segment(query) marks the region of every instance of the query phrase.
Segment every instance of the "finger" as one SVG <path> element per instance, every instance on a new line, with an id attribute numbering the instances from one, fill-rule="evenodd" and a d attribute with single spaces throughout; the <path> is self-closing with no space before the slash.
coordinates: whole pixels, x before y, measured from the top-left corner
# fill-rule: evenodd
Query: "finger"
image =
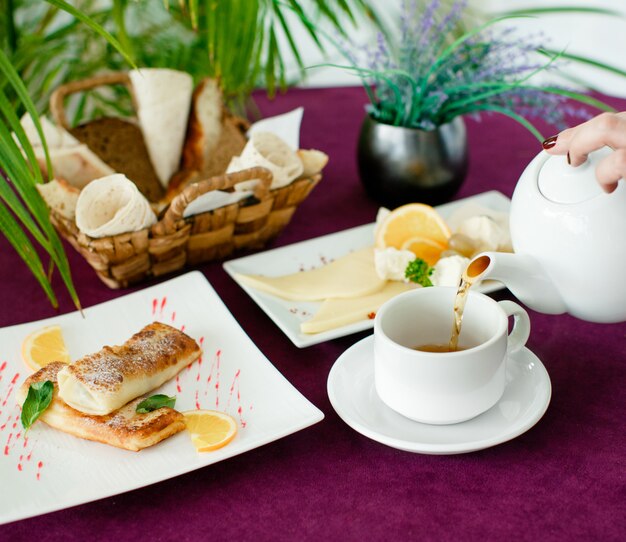
<path id="1" fill-rule="evenodd" d="M 583 125 L 577 127 L 567 143 L 569 160 L 572 166 L 577 166 L 585 162 L 589 153 L 599 149 L 605 146 L 609 146 L 615 149 L 622 149 L 626 148 L 626 116 L 623 114 L 604 113 L 592 119 Z"/>
<path id="2" fill-rule="evenodd" d="M 598 133 L 602 130 L 601 126 L 609 124 L 613 122 L 617 124 L 626 121 L 626 111 L 619 113 L 606 113 L 593 118 L 575 127 L 564 130 L 557 135 L 547 139 L 543 143 L 543 147 L 549 154 L 556 155 L 563 155 L 569 153 L 574 137 L 579 138 L 581 133 L 595 132 Z M 617 121 L 610 120 L 610 117 L 617 117 Z M 590 150 L 583 154 L 589 154 Z M 620 145 L 610 145 L 617 147 Z M 599 148 L 605 145 L 601 144 Z"/>
<path id="3" fill-rule="evenodd" d="M 581 128 L 581 125 L 577 127 L 564 130 L 557 135 L 547 139 L 543 143 L 543 147 L 550 155 L 562 155 L 568 153 L 570 142 L 577 129 Z"/>
<path id="4" fill-rule="evenodd" d="M 619 179 L 626 179 L 626 149 L 618 149 L 605 158 L 600 161 L 596 169 L 596 177 L 602 188 L 605 192 L 610 193 L 616 190 Z"/>

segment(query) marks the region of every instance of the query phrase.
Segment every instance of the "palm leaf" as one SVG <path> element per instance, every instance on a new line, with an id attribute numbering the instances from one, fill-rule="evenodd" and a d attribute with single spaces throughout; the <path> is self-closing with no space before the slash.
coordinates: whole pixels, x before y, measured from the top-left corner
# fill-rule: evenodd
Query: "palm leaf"
<path id="1" fill-rule="evenodd" d="M 25 231 L 31 234 L 32 238 L 47 254 L 50 259 L 50 269 L 57 268 L 62 280 L 76 307 L 81 308 L 72 280 L 68 261 L 57 233 L 50 222 L 49 211 L 35 187 L 42 179 L 34 152 L 19 121 L 18 110 L 25 110 L 31 117 L 44 149 L 48 172 L 52 172 L 48 150 L 36 106 L 25 83 L 38 86 L 40 94 L 51 87 L 67 67 L 61 60 L 66 45 L 62 43 L 63 38 L 76 30 L 74 23 L 56 29 L 54 39 L 44 33 L 58 11 L 63 10 L 104 38 L 125 59 L 133 63 L 125 48 L 108 32 L 92 19 L 63 0 L 46 0 L 50 5 L 36 28 L 14 43 L 21 45 L 19 50 L 9 48 L 11 60 L 4 49 L 0 49 L 0 169 L 3 174 L 0 180 L 0 227 L 4 235 L 39 283 L 53 306 L 59 305 L 39 255 Z M 4 26 L 12 24 L 15 19 L 13 9 L 4 14 Z M 16 69 L 16 65 L 23 72 L 23 79 Z M 58 61 L 46 62 L 53 58 Z"/>
<path id="2" fill-rule="evenodd" d="M 136 69 L 136 65 L 130 55 L 113 35 L 106 31 L 103 27 L 96 23 L 88 16 L 63 0 L 47 0 L 45 1 L 59 8 L 68 13 L 89 27 L 90 29 L 103 38 L 115 48 L 120 55 L 132 66 Z"/>
<path id="3" fill-rule="evenodd" d="M 34 249 L 31 242 L 16 222 L 11 213 L 0 199 L 0 229 L 9 242 L 30 270 L 41 286 L 53 307 L 58 308 L 58 302 L 42 264 L 38 254 Z"/>

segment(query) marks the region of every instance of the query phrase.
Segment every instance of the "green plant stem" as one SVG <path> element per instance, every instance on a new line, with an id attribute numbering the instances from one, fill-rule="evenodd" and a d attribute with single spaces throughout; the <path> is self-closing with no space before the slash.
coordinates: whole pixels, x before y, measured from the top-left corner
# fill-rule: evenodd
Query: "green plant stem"
<path id="1" fill-rule="evenodd" d="M 499 16 L 531 16 L 551 14 L 557 14 L 559 15 L 568 13 L 581 14 L 594 14 L 616 16 L 622 17 L 621 12 L 605 8 L 586 7 L 576 6 L 562 6 L 560 7 L 554 7 L 532 8 L 513 10 L 500 13 Z"/>
<path id="2" fill-rule="evenodd" d="M 470 30 L 458 38 L 443 51 L 422 78 L 422 82 L 418 99 L 418 104 L 422 103 L 427 86 L 430 79 L 447 58 L 460 46 L 472 37 L 483 31 L 487 28 L 505 20 L 513 18 L 520 18 L 516 16 L 502 16 L 491 20 L 475 28 Z"/>
<path id="3" fill-rule="evenodd" d="M 125 0 L 113 0 L 112 13 L 117 29 L 117 34 L 119 41 L 119 43 L 123 50 L 126 51 L 131 58 L 135 56 L 133 50 L 133 46 L 126 29 L 125 18 Z"/>
<path id="4" fill-rule="evenodd" d="M 15 24 L 15 13 L 14 0 L 7 0 L 5 17 L 6 17 L 7 46 L 12 54 L 17 48 L 18 39 Z"/>
<path id="5" fill-rule="evenodd" d="M 471 112 L 486 111 L 493 111 L 502 114 L 511 118 L 523 126 L 535 136 L 538 141 L 542 142 L 545 138 L 530 122 L 520 115 L 509 109 L 491 104 L 482 104 L 473 108 Z"/>

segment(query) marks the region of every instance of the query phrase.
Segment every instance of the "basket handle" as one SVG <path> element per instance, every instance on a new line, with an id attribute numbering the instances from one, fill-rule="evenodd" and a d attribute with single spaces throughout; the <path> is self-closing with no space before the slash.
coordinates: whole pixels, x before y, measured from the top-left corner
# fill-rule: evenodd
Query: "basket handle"
<path id="1" fill-rule="evenodd" d="M 257 199 L 262 200 L 267 198 L 273 177 L 272 173 L 267 168 L 257 167 L 247 169 L 210 178 L 189 185 L 173 199 L 160 221 L 153 226 L 152 230 L 155 235 L 165 235 L 172 234 L 177 230 L 177 226 L 183 218 L 183 214 L 188 204 L 207 192 L 231 188 L 241 182 L 258 179 L 260 182 L 256 184 L 253 194 Z"/>
<path id="2" fill-rule="evenodd" d="M 70 128 L 67 118 L 64 106 L 64 101 L 66 97 L 74 93 L 92 89 L 100 86 L 116 84 L 122 84 L 128 87 L 132 94 L 131 82 L 128 73 L 124 72 L 115 72 L 96 76 L 86 79 L 77 81 L 73 81 L 60 86 L 51 94 L 50 101 L 50 110 L 56 124 L 66 129 Z"/>

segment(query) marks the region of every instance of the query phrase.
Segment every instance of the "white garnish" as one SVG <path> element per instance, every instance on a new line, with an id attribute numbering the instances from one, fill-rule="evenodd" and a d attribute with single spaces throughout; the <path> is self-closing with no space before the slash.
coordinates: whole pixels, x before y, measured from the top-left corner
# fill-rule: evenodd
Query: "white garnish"
<path id="1" fill-rule="evenodd" d="M 408 264 L 415 259 L 415 254 L 407 250 L 400 250 L 390 247 L 383 249 L 375 249 L 374 256 L 376 272 L 381 279 L 401 281 L 405 281 L 405 271 Z"/>
<path id="2" fill-rule="evenodd" d="M 494 251 L 508 244 L 508 233 L 492 218 L 485 215 L 477 215 L 466 219 L 459 225 L 457 232 L 465 235 L 473 240 L 479 248 L 480 251 Z"/>
<path id="3" fill-rule="evenodd" d="M 469 259 L 459 255 L 455 255 L 440 259 L 434 266 L 434 270 L 430 278 L 434 286 L 445 286 L 458 287 L 461 277 L 463 271 L 469 262 Z"/>

